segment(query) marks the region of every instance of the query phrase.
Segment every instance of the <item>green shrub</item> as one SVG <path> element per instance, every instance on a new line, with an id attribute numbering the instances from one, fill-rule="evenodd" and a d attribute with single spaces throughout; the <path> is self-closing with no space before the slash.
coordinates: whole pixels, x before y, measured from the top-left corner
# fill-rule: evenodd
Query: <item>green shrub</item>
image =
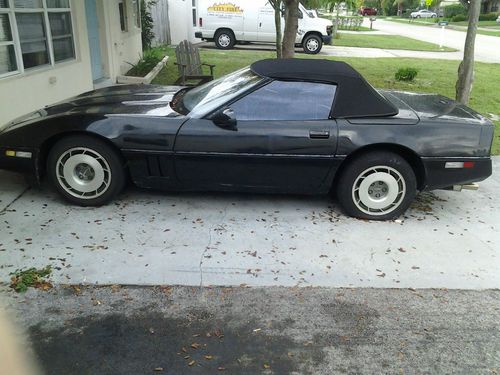
<path id="1" fill-rule="evenodd" d="M 444 8 L 444 17 L 447 18 L 451 18 L 455 16 L 460 14 L 465 15 L 467 14 L 467 10 L 462 4 L 458 3 L 456 4 L 449 5 L 445 7 Z"/>
<path id="2" fill-rule="evenodd" d="M 127 63 L 133 67 L 125 74 L 128 76 L 144 77 L 146 75 L 164 58 L 164 54 L 160 48 L 155 48 L 144 51 L 143 55 L 139 62 L 135 64 Z"/>
<path id="3" fill-rule="evenodd" d="M 498 15 L 497 13 L 487 13 L 483 14 L 480 14 L 479 17 L 479 21 L 494 21 L 497 19 Z"/>
<path id="4" fill-rule="evenodd" d="M 141 0 L 140 6 L 141 16 L 141 34 L 143 51 L 144 50 L 150 49 L 155 35 L 153 31 L 154 22 L 151 13 L 151 8 L 157 4 L 157 0 L 151 0 L 147 1 L 145 0 Z"/>
<path id="5" fill-rule="evenodd" d="M 418 73 L 418 69 L 410 67 L 405 67 L 403 68 L 399 68 L 397 72 L 395 74 L 395 79 L 398 81 L 405 81 L 409 82 L 414 80 Z"/>
<path id="6" fill-rule="evenodd" d="M 457 14 L 459 15 L 456 15 L 451 18 L 451 22 L 461 22 L 466 20 L 467 19 L 466 15 L 461 14 Z"/>

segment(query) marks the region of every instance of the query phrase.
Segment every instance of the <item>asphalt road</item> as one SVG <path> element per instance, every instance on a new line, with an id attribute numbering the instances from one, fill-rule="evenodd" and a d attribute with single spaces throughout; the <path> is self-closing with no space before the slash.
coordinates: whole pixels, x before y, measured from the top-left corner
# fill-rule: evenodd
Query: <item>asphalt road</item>
<path id="1" fill-rule="evenodd" d="M 47 292 L 31 291 L 16 298 L 9 292 L 6 301 L 21 327 L 25 327 L 30 342 L 45 374 L 79 375 L 86 374 L 112 375 L 163 374 L 381 374 L 497 374 L 500 369 L 500 291 L 494 291 L 298 288 L 214 288 L 184 287 L 162 288 L 88 288 L 60 288 Z"/>
<path id="2" fill-rule="evenodd" d="M 441 43 L 445 46 L 457 49 L 463 51 L 464 47 L 466 32 L 447 29 L 441 35 L 441 29 L 437 27 L 422 26 L 414 24 L 386 21 L 382 19 L 378 19 L 374 24 L 374 28 L 388 34 L 399 35 L 412 38 L 437 44 Z M 475 57 L 476 61 L 495 63 L 500 63 L 500 37 L 482 35 L 478 34 L 476 37 L 475 48 Z"/>

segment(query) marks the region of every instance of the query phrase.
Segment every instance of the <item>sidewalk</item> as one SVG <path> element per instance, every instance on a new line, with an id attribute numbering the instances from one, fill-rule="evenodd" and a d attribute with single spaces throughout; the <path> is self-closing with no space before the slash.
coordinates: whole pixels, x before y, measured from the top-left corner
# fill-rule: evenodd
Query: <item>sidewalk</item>
<path id="1" fill-rule="evenodd" d="M 439 52 L 421 51 L 399 50 L 390 49 L 370 48 L 336 46 L 324 45 L 322 50 L 317 56 L 348 57 L 375 58 L 391 58 L 400 57 L 449 60 L 462 60 L 463 56 L 463 52 L 458 51 L 454 52 Z M 233 50 L 246 50 L 250 51 L 254 50 L 261 51 L 274 51 L 276 46 L 269 44 L 249 44 L 247 45 L 236 45 Z M 203 42 L 198 45 L 200 48 L 215 49 L 214 43 Z M 303 56 L 306 55 L 301 48 L 296 48 L 296 53 Z"/>

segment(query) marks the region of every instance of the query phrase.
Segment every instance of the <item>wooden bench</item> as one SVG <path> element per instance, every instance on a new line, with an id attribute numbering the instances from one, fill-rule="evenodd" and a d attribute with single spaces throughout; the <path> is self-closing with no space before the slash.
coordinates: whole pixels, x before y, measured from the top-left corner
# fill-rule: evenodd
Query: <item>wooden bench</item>
<path id="1" fill-rule="evenodd" d="M 191 43 L 184 39 L 176 48 L 176 54 L 177 62 L 174 64 L 178 66 L 180 78 L 174 83 L 177 85 L 189 85 L 188 81 L 198 80 L 196 86 L 213 80 L 213 73 L 215 65 L 201 63 L 199 49 Z M 203 72 L 203 66 L 206 66 L 210 68 L 210 75 L 205 75 Z"/>

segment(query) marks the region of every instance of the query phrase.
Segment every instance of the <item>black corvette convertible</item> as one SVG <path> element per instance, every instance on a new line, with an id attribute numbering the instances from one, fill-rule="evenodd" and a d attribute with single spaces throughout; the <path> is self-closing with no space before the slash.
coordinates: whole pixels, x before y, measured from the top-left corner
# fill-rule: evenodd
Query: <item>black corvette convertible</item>
<path id="1" fill-rule="evenodd" d="M 168 190 L 211 190 L 311 194 L 335 193 L 344 210 L 350 215 L 367 219 L 393 219 L 406 210 L 417 191 L 467 186 L 490 176 L 492 169 L 490 154 L 493 136 L 493 124 L 471 109 L 443 96 L 378 90 L 371 87 L 358 72 L 345 63 L 325 60 L 264 60 L 199 87 L 119 86 L 93 91 L 32 113 L 5 126 L 0 131 L 0 168 L 31 174 L 38 182 L 46 175 L 66 199 L 78 205 L 97 206 L 110 202 L 123 188 L 129 178 L 140 187 Z"/>

